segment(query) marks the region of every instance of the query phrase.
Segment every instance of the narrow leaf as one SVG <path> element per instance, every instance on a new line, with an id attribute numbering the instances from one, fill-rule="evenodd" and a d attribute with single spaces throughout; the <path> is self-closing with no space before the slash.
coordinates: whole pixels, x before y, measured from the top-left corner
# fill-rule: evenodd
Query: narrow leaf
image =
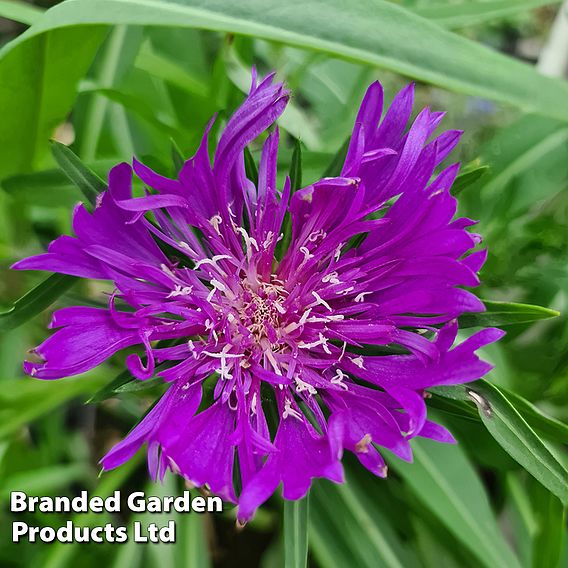
<path id="1" fill-rule="evenodd" d="M 499 387 L 502 394 L 531 427 L 546 439 L 568 445 L 568 425 L 556 419 L 546 415 L 536 406 L 521 396 L 503 387 Z M 428 402 L 429 406 L 462 418 L 479 421 L 479 414 L 471 398 L 468 394 L 468 385 L 434 387 L 427 390 L 432 396 Z M 473 385 L 488 383 L 485 379 L 481 379 Z"/>
<path id="2" fill-rule="evenodd" d="M 483 300 L 486 310 L 485 312 L 473 313 L 468 313 L 459 317 L 459 322 L 460 328 L 497 326 L 499 327 L 519 324 L 523 324 L 557 317 L 561 314 L 555 310 L 540 306 L 518 303 Z"/>
<path id="3" fill-rule="evenodd" d="M 463 172 L 458 175 L 451 189 L 452 195 L 456 196 L 469 187 L 473 185 L 491 169 L 486 165 L 479 166 L 475 165 L 473 167 L 465 168 Z"/>
<path id="4" fill-rule="evenodd" d="M 183 153 L 176 142 L 174 138 L 171 138 L 171 154 L 175 172 L 179 174 L 185 163 L 185 159 L 184 158 Z"/>
<path id="5" fill-rule="evenodd" d="M 96 200 L 98 195 L 107 189 L 106 183 L 80 160 L 78 156 L 67 146 L 56 141 L 52 141 L 52 152 L 55 159 L 61 169 L 67 176 L 82 192 L 88 201 L 92 206 L 96 206 Z"/>
<path id="6" fill-rule="evenodd" d="M 159 377 L 155 377 L 145 380 L 141 380 L 133 377 L 129 371 L 125 370 L 119 374 L 116 378 L 93 394 L 86 402 L 86 404 L 92 404 L 101 402 L 109 398 L 115 397 L 116 395 L 131 392 L 136 392 L 144 390 L 163 384 L 163 380 Z M 158 365 L 156 372 L 161 368 Z"/>
<path id="7" fill-rule="evenodd" d="M 249 148 L 245 147 L 244 151 L 244 155 L 245 171 L 248 179 L 252 181 L 256 187 L 258 184 L 258 171 L 256 163 L 252 154 Z"/>
<path id="8" fill-rule="evenodd" d="M 13 0 L 0 0 L 0 17 L 12 20 L 27 25 L 31 25 L 37 22 L 41 17 L 44 11 L 40 8 L 21 1 Z"/>
<path id="9" fill-rule="evenodd" d="M 393 456 L 389 463 L 402 477 L 411 488 L 418 499 L 422 501 L 456 537 L 464 545 L 475 555 L 481 565 L 490 568 L 519 568 L 519 561 L 508 546 L 499 529 L 484 488 L 476 472 L 459 446 L 445 445 L 425 439 L 413 439 L 412 444 L 414 455 L 414 464 L 405 463 Z"/>
<path id="10" fill-rule="evenodd" d="M 9 331 L 16 328 L 40 313 L 48 307 L 58 298 L 74 285 L 78 279 L 77 277 L 58 274 L 53 274 L 46 279 L 15 302 L 12 308 L 6 312 L 0 313 L 0 331 Z"/>
<path id="11" fill-rule="evenodd" d="M 75 0 L 59 4 L 47 12 L 39 22 L 0 53 L 1 59 L 43 32 L 57 28 L 71 29 L 79 24 L 82 36 L 89 36 L 84 26 L 90 24 L 175 26 L 197 28 L 252 36 L 323 52 L 386 69 L 449 89 L 475 96 L 514 105 L 522 109 L 568 121 L 568 86 L 563 81 L 542 76 L 532 67 L 471 40 L 443 29 L 438 25 L 390 2 L 375 0 L 361 0 L 357 2 L 345 2 L 341 0 L 314 0 L 301 6 L 269 0 L 217 0 L 205 3 L 200 0 Z M 9 114 L 12 108 L 1 105 Z M 4 78 L 0 63 L 0 79 Z"/>
<path id="12" fill-rule="evenodd" d="M 431 20 L 446 28 L 457 28 L 465 26 L 469 26 L 513 16 L 535 8 L 560 3 L 560 0 L 485 0 L 481 2 L 440 3 L 424 3 L 417 7 L 412 8 L 413 12 Z"/>
<path id="13" fill-rule="evenodd" d="M 291 192 L 290 199 L 294 192 L 301 188 L 302 180 L 302 149 L 300 141 L 298 139 L 294 139 L 294 149 L 292 155 L 289 173 Z M 289 247 L 292 237 L 292 222 L 290 214 L 288 210 L 285 215 L 282 227 L 282 232 L 283 236 L 281 240 L 277 245 L 276 250 L 276 257 L 281 258 L 285 254 Z"/>
<path id="14" fill-rule="evenodd" d="M 565 509 L 559 499 L 540 485 L 534 484 L 532 499 L 537 527 L 533 545 L 532 568 L 559 568 L 564 544 L 565 522 Z"/>
<path id="15" fill-rule="evenodd" d="M 555 495 L 566 505 L 568 501 L 568 471 L 555 457 L 537 434 L 497 387 L 486 381 L 477 381 L 468 387 L 468 393 L 478 407 L 481 419 L 488 430 L 496 440 L 516 461 Z"/>
<path id="16" fill-rule="evenodd" d="M 294 148 L 292 156 L 290 169 L 289 176 L 290 176 L 291 188 L 293 192 L 301 188 L 302 184 L 302 150 L 300 141 L 298 139 L 294 139 Z"/>

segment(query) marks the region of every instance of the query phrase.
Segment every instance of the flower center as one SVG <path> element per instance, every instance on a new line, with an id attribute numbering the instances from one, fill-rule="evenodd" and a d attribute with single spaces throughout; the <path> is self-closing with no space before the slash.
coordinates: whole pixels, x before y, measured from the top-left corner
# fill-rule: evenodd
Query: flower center
<path id="1" fill-rule="evenodd" d="M 256 282 L 251 284 L 248 280 L 243 280 L 241 284 L 241 291 L 235 300 L 232 307 L 237 317 L 233 321 L 236 333 L 246 330 L 253 343 L 262 346 L 266 345 L 266 339 L 271 344 L 277 343 L 281 336 L 281 328 L 286 311 L 283 304 L 288 294 L 282 283 L 273 276 L 270 282 Z"/>

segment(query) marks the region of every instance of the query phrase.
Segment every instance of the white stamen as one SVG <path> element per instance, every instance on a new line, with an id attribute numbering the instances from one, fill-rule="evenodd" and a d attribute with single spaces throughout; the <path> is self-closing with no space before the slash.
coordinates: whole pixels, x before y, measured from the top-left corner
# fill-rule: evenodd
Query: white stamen
<path id="1" fill-rule="evenodd" d="M 351 362 L 361 369 L 365 369 L 364 365 L 364 361 L 362 356 L 359 356 L 355 358 L 351 358 Z"/>
<path id="2" fill-rule="evenodd" d="M 265 349 L 264 354 L 268 360 L 271 364 L 275 373 L 280 376 L 282 376 L 282 372 L 277 362 L 271 349 Z"/>
<path id="3" fill-rule="evenodd" d="M 292 416 L 297 419 L 301 421 L 301 414 L 297 411 L 291 407 L 291 400 L 287 398 L 285 401 L 285 405 L 283 415 L 282 413 L 282 418 L 285 419 L 289 417 L 287 416 Z"/>
<path id="4" fill-rule="evenodd" d="M 320 317 L 316 316 L 310 317 L 307 321 L 307 322 L 312 323 L 327 323 L 333 321 L 340 321 L 344 319 L 344 316 L 340 314 L 336 314 L 338 315 L 332 315 Z"/>
<path id="5" fill-rule="evenodd" d="M 203 351 L 201 352 L 213 358 L 217 358 L 222 360 L 227 359 L 236 359 L 244 357 L 244 354 L 232 353 L 228 352 L 231 346 L 226 344 L 221 352 L 215 352 Z"/>
<path id="6" fill-rule="evenodd" d="M 304 313 L 300 319 L 298 323 L 303 326 L 306 322 L 308 318 L 311 311 L 311 308 L 308 308 Z"/>
<path id="7" fill-rule="evenodd" d="M 344 245 L 344 243 L 341 243 L 336 249 L 334 254 L 334 258 L 336 262 L 338 261 L 341 254 L 341 250 Z"/>
<path id="8" fill-rule="evenodd" d="M 263 247 L 264 249 L 268 249 L 273 243 L 274 239 L 274 233 L 273 231 L 269 231 L 263 243 Z"/>
<path id="9" fill-rule="evenodd" d="M 195 350 L 195 346 L 193 341 L 190 338 L 187 343 L 189 349 L 192 354 L 193 359 L 197 359 L 199 355 L 198 354 Z"/>
<path id="10" fill-rule="evenodd" d="M 209 222 L 213 227 L 216 233 L 221 237 L 221 233 L 219 229 L 219 226 L 222 222 L 222 217 L 218 214 L 214 215 L 210 220 L 209 218 Z"/>
<path id="11" fill-rule="evenodd" d="M 206 298 L 206 301 L 210 303 L 216 291 L 216 288 L 212 288 L 209 292 L 209 293 Z"/>
<path id="12" fill-rule="evenodd" d="M 209 264 L 217 268 L 220 268 L 217 266 L 217 262 L 224 259 L 229 259 L 229 261 L 232 257 L 228 255 L 216 255 L 211 258 L 205 258 L 198 261 L 195 265 L 194 269 L 196 269 L 196 270 L 203 265 L 208 264 Z"/>
<path id="13" fill-rule="evenodd" d="M 329 283 L 333 284 L 341 284 L 341 282 L 338 278 L 338 274 L 335 270 L 322 278 L 322 282 L 325 283 L 331 282 Z"/>
<path id="14" fill-rule="evenodd" d="M 306 263 L 309 259 L 313 258 L 314 255 L 310 253 L 310 251 L 304 246 L 303 246 L 299 248 L 300 252 L 304 255 L 304 260 L 303 258 L 302 264 Z"/>
<path id="15" fill-rule="evenodd" d="M 321 238 L 322 239 L 326 237 L 327 233 L 324 231 L 320 229 L 309 234 L 308 239 L 309 242 L 316 242 L 317 240 Z"/>
<path id="16" fill-rule="evenodd" d="M 187 242 L 183 241 L 179 241 L 179 246 L 184 249 L 188 251 L 190 254 L 196 256 L 196 252 L 191 248 Z"/>
<path id="17" fill-rule="evenodd" d="M 309 394 L 313 395 L 317 394 L 317 390 L 310 384 L 303 381 L 298 377 L 295 377 L 296 390 L 299 394 L 300 393 L 307 390 Z"/>
<path id="18" fill-rule="evenodd" d="M 319 333 L 319 337 L 322 342 L 322 347 L 323 349 L 326 353 L 331 355 L 331 351 L 328 346 L 328 339 L 324 337 L 322 333 Z"/>
<path id="19" fill-rule="evenodd" d="M 245 229 L 241 227 L 236 227 L 236 231 L 242 235 L 245 242 L 247 257 L 249 261 L 253 253 L 252 248 L 253 246 L 257 252 L 260 250 L 257 242 L 254 238 L 249 236 L 249 235 Z"/>
<path id="20" fill-rule="evenodd" d="M 333 384 L 338 386 L 344 390 L 347 391 L 348 389 L 347 385 L 343 382 L 346 377 L 346 375 L 340 370 L 342 369 L 337 369 L 337 373 L 331 378 L 330 382 Z"/>
<path id="21" fill-rule="evenodd" d="M 273 304 L 277 311 L 281 314 L 286 314 L 286 309 L 279 303 L 275 301 Z"/>
<path id="22" fill-rule="evenodd" d="M 321 297 L 317 292 L 313 291 L 311 292 L 314 297 L 316 301 L 316 305 L 322 305 L 328 309 L 329 311 L 333 311 L 330 305 L 324 300 Z"/>
<path id="23" fill-rule="evenodd" d="M 175 277 L 175 275 L 169 267 L 164 264 L 161 264 L 160 267 L 162 271 L 172 277 Z"/>
<path id="24" fill-rule="evenodd" d="M 442 188 L 438 190 L 429 195 L 428 199 L 430 199 L 445 192 L 447 190 L 444 188 Z"/>
<path id="25" fill-rule="evenodd" d="M 219 281 L 215 279 L 211 279 L 211 281 L 210 282 L 212 286 L 222 292 L 226 292 L 227 289 L 225 285 Z"/>
<path id="26" fill-rule="evenodd" d="M 364 297 L 367 295 L 371 294 L 373 292 L 362 292 L 355 297 L 354 301 L 357 303 L 365 302 L 364 301 Z"/>
<path id="27" fill-rule="evenodd" d="M 189 286 L 183 287 L 180 285 L 176 285 L 174 290 L 167 295 L 166 298 L 169 298 L 179 296 L 185 296 L 191 294 L 193 290 L 193 286 Z"/>
<path id="28" fill-rule="evenodd" d="M 303 341 L 298 342 L 298 347 L 304 349 L 310 349 L 321 345 L 323 349 L 327 354 L 332 354 L 328 346 L 328 339 L 321 333 L 319 333 L 319 340 L 310 343 L 306 343 Z"/>
<path id="29" fill-rule="evenodd" d="M 253 395 L 251 402 L 251 410 L 252 414 L 256 414 L 257 399 L 257 395 L 256 391 Z"/>

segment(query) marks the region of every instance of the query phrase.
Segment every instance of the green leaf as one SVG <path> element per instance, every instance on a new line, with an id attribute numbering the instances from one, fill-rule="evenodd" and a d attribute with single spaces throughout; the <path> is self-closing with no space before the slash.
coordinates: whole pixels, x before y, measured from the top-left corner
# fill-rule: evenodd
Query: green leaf
<path id="1" fill-rule="evenodd" d="M 499 387 L 502 393 L 530 426 L 546 439 L 568 445 L 568 425 L 554 418 L 547 416 L 536 406 L 519 395 L 503 387 Z M 427 390 L 433 395 L 428 402 L 429 406 L 441 410 L 446 413 L 471 420 L 480 420 L 479 414 L 468 393 L 466 384 L 446 387 L 435 387 Z M 479 379 L 479 383 L 487 383 L 486 379 Z"/>
<path id="2" fill-rule="evenodd" d="M 308 542 L 308 524 L 309 502 L 309 492 L 304 498 L 294 501 L 284 500 L 283 504 L 284 518 L 284 530 L 285 568 L 306 568 L 307 564 Z"/>
<path id="3" fill-rule="evenodd" d="M 532 568 L 560 568 L 561 557 L 564 545 L 565 519 L 565 509 L 559 499 L 540 485 L 535 484 L 532 493 L 532 499 L 537 527 L 533 545 Z"/>
<path id="4" fill-rule="evenodd" d="M 178 176 L 185 163 L 185 159 L 181 150 L 175 140 L 175 139 L 171 138 L 171 154 L 175 172 Z"/>
<path id="5" fill-rule="evenodd" d="M 50 208 L 65 206 L 71 209 L 73 205 L 83 197 L 81 192 L 77 186 L 61 169 L 57 168 L 9 177 L 1 181 L 2 189 L 20 203 Z M 116 160 L 104 160 L 90 163 L 87 168 L 93 171 L 98 177 L 107 175 L 108 171 L 116 164 Z"/>
<path id="6" fill-rule="evenodd" d="M 94 94 L 102 97 L 120 105 L 123 109 L 139 117 L 167 136 L 172 137 L 176 136 L 178 132 L 177 128 L 159 116 L 155 109 L 142 99 L 132 94 L 122 92 L 118 89 L 98 87 L 90 84 L 85 87 L 81 88 L 81 92 Z"/>
<path id="7" fill-rule="evenodd" d="M 456 4 L 440 3 L 429 3 L 412 8 L 412 12 L 429 19 L 446 28 L 456 28 L 478 24 L 512 16 L 525 12 L 531 9 L 560 3 L 560 0 L 487 0 L 480 2 L 465 1 Z"/>
<path id="8" fill-rule="evenodd" d="M 478 413 L 472 404 L 468 404 L 466 401 L 453 399 L 444 396 L 437 393 L 435 389 L 428 389 L 432 396 L 428 401 L 428 406 L 429 406 L 450 415 L 469 420 L 479 422 L 479 417 Z"/>
<path id="9" fill-rule="evenodd" d="M 20 1 L 10 0 L 0 0 L 0 17 L 12 20 L 24 24 L 31 25 L 37 22 L 41 17 L 44 11 L 40 8 Z"/>
<path id="10" fill-rule="evenodd" d="M 204 98 L 209 95 L 207 84 L 187 69 L 175 62 L 155 52 L 149 42 L 145 42 L 142 46 L 137 56 L 135 63 L 136 68 L 142 70 L 159 79 L 199 97 Z"/>
<path id="11" fill-rule="evenodd" d="M 68 484 L 79 481 L 84 480 L 88 473 L 88 467 L 84 464 L 76 463 L 74 464 L 55 465 L 17 473 L 4 478 L 0 486 L 0 499 L 5 500 L 9 497 L 10 492 L 15 490 L 22 491 L 33 494 L 43 494 L 58 490 L 64 490 Z"/>
<path id="12" fill-rule="evenodd" d="M 3 384 L 3 392 L 0 396 L 0 439 L 7 438 L 36 419 L 69 401 L 99 388 L 106 377 L 95 370 L 85 375 L 53 381 L 47 381 L 28 378 L 4 379 Z"/>
<path id="13" fill-rule="evenodd" d="M 500 302 L 496 301 L 482 300 L 486 308 L 486 312 L 472 313 L 468 313 L 459 317 L 459 328 L 496 326 L 500 327 L 518 324 L 524 324 L 557 317 L 561 314 L 555 310 L 539 306 L 509 302 Z"/>
<path id="14" fill-rule="evenodd" d="M 477 381 L 467 388 L 467 392 L 477 405 L 482 420 L 488 430 L 500 445 L 525 469 L 546 487 L 566 505 L 568 501 L 568 471 L 556 458 L 540 438 L 499 389 L 494 385 L 485 381 Z"/>
<path id="15" fill-rule="evenodd" d="M 482 177 L 487 174 L 490 169 L 488 165 L 478 165 L 477 161 L 471 165 L 464 169 L 457 177 L 451 189 L 452 195 L 456 196 L 459 194 L 465 189 L 473 185 Z"/>
<path id="16" fill-rule="evenodd" d="M 568 425 L 554 418 L 545 415 L 539 408 L 516 393 L 507 389 L 500 387 L 502 393 L 529 424 L 529 425 L 545 438 L 550 440 L 559 442 L 563 444 L 568 444 Z"/>
<path id="17" fill-rule="evenodd" d="M 39 22 L 0 53 L 0 58 L 6 58 L 49 30 L 83 24 L 115 24 L 193 27 L 260 37 L 270 40 L 319 51 L 380 67 L 449 89 L 512 105 L 547 116 L 568 120 L 568 85 L 563 81 L 539 75 L 534 68 L 451 32 L 390 2 L 367 0 L 347 3 L 341 0 L 315 0 L 299 8 L 294 4 L 283 4 L 274 0 L 242 0 L 238 3 L 226 0 L 75 0 L 60 4 L 49 10 Z M 4 65 L 0 65 L 0 80 L 5 78 Z M 13 112 L 12 105 L 1 106 L 8 113 Z M 91 36 L 81 27 L 80 32 L 83 38 Z"/>
<path id="18" fill-rule="evenodd" d="M 415 463 L 408 464 L 393 456 L 389 465 L 398 472 L 411 488 L 418 499 L 424 503 L 439 519 L 476 557 L 481 565 L 491 568 L 519 568 L 519 562 L 508 546 L 500 531 L 492 511 L 485 491 L 475 471 L 467 459 L 460 446 L 445 445 L 425 439 L 413 439 L 412 444 Z"/>
<path id="19" fill-rule="evenodd" d="M 302 147 L 300 142 L 298 139 L 294 139 L 294 149 L 293 151 L 288 175 L 290 179 L 290 183 L 291 191 L 290 196 L 291 198 L 294 192 L 301 188 L 302 182 Z M 288 249 L 292 238 L 292 221 L 290 213 L 286 211 L 284 219 L 282 232 L 283 236 L 281 240 L 277 245 L 275 254 L 277 258 L 282 258 Z"/>
<path id="20" fill-rule="evenodd" d="M 118 375 L 115 379 L 92 395 L 85 403 L 90 404 L 98 403 L 113 397 L 119 394 L 142 391 L 163 384 L 163 380 L 159 377 L 155 377 L 145 380 L 141 380 L 133 377 L 129 371 L 125 370 Z M 161 368 L 159 365 L 155 370 L 157 371 Z"/>
<path id="21" fill-rule="evenodd" d="M 12 308 L 5 312 L 0 313 L 0 332 L 9 331 L 16 328 L 40 313 L 74 285 L 78 279 L 77 277 L 59 274 L 53 274 L 23 296 L 14 303 Z"/>
<path id="22" fill-rule="evenodd" d="M 256 163 L 252 154 L 249 148 L 245 146 L 244 153 L 244 157 L 245 171 L 248 179 L 252 181 L 256 187 L 258 184 L 258 169 Z"/>
<path id="23" fill-rule="evenodd" d="M 566 142 L 568 141 L 568 128 L 565 123 L 540 116 L 529 115 L 522 117 L 506 128 L 501 129 L 484 146 L 480 155 L 482 163 L 490 165 L 491 171 L 484 177 L 477 195 L 476 207 L 471 213 L 476 216 L 482 215 L 491 228 L 491 219 L 502 230 L 509 226 L 493 214 L 496 204 L 503 202 L 503 208 L 508 212 L 518 212 L 521 206 L 528 207 L 538 199 L 542 199 L 543 195 L 529 195 L 521 197 L 522 204 L 518 203 L 520 197 L 505 191 L 512 181 L 532 170 L 551 154 L 558 152 L 561 158 L 564 154 Z M 557 191 L 552 183 L 552 190 Z M 548 184 L 543 184 L 546 190 Z"/>
<path id="24" fill-rule="evenodd" d="M 411 568 L 417 565 L 415 556 L 403 544 L 393 528 L 391 519 L 386 515 L 379 496 L 373 492 L 379 489 L 379 480 L 373 477 L 368 485 L 361 483 L 355 471 L 347 477 L 346 483 L 339 486 L 326 480 L 317 480 L 311 490 L 310 521 L 310 549 L 319 565 L 328 568 L 342 568 L 351 564 L 363 568 Z M 361 468 L 360 463 L 354 467 Z"/>
<path id="25" fill-rule="evenodd" d="M 111 495 L 122 486 L 139 466 L 143 457 L 143 453 L 139 452 L 119 468 L 105 473 L 95 490 L 91 492 L 91 496 L 99 496 L 105 499 Z M 42 562 L 42 568 L 66 568 L 72 564 L 71 559 L 77 553 L 79 548 L 84 545 L 76 541 L 69 543 L 55 542 L 51 544 L 45 557 Z M 99 514 L 92 512 L 87 513 L 77 513 L 71 518 L 72 522 L 78 526 L 94 526 L 104 522 L 103 519 L 111 520 L 108 514 Z"/>
<path id="26" fill-rule="evenodd" d="M 324 172 L 322 177 L 336 177 L 340 175 L 346 157 L 350 142 L 350 137 L 348 137 L 334 156 L 332 160 Z"/>
<path id="27" fill-rule="evenodd" d="M 294 149 L 292 155 L 291 164 L 289 173 L 292 193 L 296 191 L 302 187 L 302 150 L 300 141 L 298 139 L 294 139 Z"/>
<path id="28" fill-rule="evenodd" d="M 81 191 L 87 200 L 92 206 L 96 206 L 96 200 L 98 195 L 108 189 L 107 185 L 102 179 L 83 163 L 75 153 L 65 145 L 56 141 L 52 141 L 52 151 L 54 158 L 61 169 L 67 176 Z"/>
<path id="29" fill-rule="evenodd" d="M 100 58 L 96 81 L 99 88 L 110 89 L 116 84 L 120 77 L 130 66 L 136 56 L 141 38 L 140 30 L 131 30 L 126 26 L 117 26 L 112 31 L 105 43 L 103 52 Z M 85 113 L 85 124 L 81 131 L 82 136 L 79 142 L 79 155 L 85 160 L 89 161 L 95 158 L 106 115 L 109 109 L 109 99 L 96 94 L 90 100 Z M 129 139 L 126 144 L 128 148 L 122 148 L 123 152 L 130 156 L 133 153 Z M 134 44 L 134 49 L 130 49 L 130 44 Z"/>
<path id="30" fill-rule="evenodd" d="M 84 76 L 106 31 L 99 26 L 90 28 L 87 34 L 83 28 L 70 28 L 34 35 L 20 44 L 20 36 L 5 46 L 0 53 L 0 107 L 4 113 L 0 126 L 0 145 L 2 149 L 0 156 L 0 178 L 42 167 L 48 154 L 49 142 L 55 130 L 66 118 L 76 97 L 78 80 Z M 15 41 L 19 43 L 17 50 L 11 48 Z M 44 21 L 45 15 L 37 25 Z"/>

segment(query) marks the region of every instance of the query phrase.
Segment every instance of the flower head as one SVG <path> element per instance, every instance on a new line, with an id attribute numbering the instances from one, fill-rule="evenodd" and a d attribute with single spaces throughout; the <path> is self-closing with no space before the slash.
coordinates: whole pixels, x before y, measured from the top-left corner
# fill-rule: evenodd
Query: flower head
<path id="1" fill-rule="evenodd" d="M 407 129 L 413 101 L 413 86 L 403 89 L 383 116 L 383 91 L 380 83 L 371 84 L 359 110 L 341 176 L 323 179 L 292 194 L 289 180 L 277 189 L 278 129 L 266 137 L 261 153 L 257 184 L 246 177 L 243 149 L 273 124 L 288 103 L 288 92 L 270 76 L 258 83 L 255 76 L 248 97 L 227 123 L 217 144 L 212 167 L 208 152 L 208 128 L 196 154 L 185 163 L 177 179 L 164 178 L 138 162 L 117 165 L 109 174 L 109 187 L 91 214 L 81 203 L 72 215 L 75 237 L 63 236 L 51 243 L 47 253 L 20 261 L 14 268 L 44 270 L 111 281 L 115 286 L 107 309 L 72 307 L 56 311 L 50 327 L 59 329 L 35 350 L 43 362 L 25 362 L 25 372 L 40 379 L 53 379 L 85 372 L 125 347 L 143 345 L 145 357 L 130 353 L 126 361 L 131 374 L 142 381 L 157 373 L 168 383 L 168 390 L 134 430 L 101 460 L 105 470 L 122 464 L 147 442 L 149 467 L 153 477 L 163 478 L 167 468 L 239 505 L 239 518 L 246 521 L 281 483 L 285 499 L 302 498 L 315 476 L 342 482 L 342 451 L 351 450 L 365 467 L 381 477 L 388 471 L 378 448 L 385 447 L 404 460 L 412 460 L 411 440 L 415 435 L 452 443 L 451 433 L 427 419 L 424 388 L 475 381 L 491 368 L 474 354 L 478 348 L 501 337 L 500 330 L 486 328 L 454 347 L 460 313 L 484 310 L 482 302 L 462 287 L 476 286 L 485 251 L 470 252 L 481 240 L 466 229 L 475 222 L 455 217 L 457 201 L 449 193 L 459 165 L 434 172 L 456 144 L 461 132 L 448 131 L 429 141 L 444 115 L 424 109 Z M 292 232 L 288 249 L 276 255 L 286 213 L 291 216 Z M 132 173 L 147 187 L 145 197 L 132 197 Z M 212 385 L 212 396 L 204 396 L 204 383 Z"/>

